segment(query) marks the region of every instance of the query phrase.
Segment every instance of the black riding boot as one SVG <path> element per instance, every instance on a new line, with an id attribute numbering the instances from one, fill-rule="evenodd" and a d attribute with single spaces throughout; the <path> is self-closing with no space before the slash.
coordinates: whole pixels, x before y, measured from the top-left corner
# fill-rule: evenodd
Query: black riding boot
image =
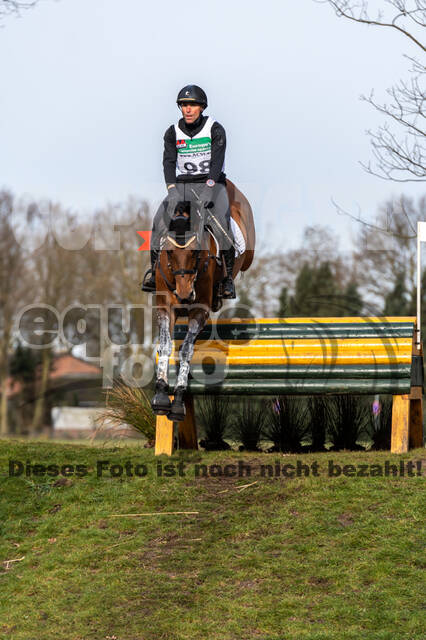
<path id="1" fill-rule="evenodd" d="M 222 250 L 222 255 L 225 263 L 226 273 L 227 274 L 223 281 L 222 286 L 222 297 L 227 299 L 228 298 L 235 298 L 236 296 L 234 283 L 233 278 L 233 270 L 235 259 L 235 251 L 234 247 L 229 247 L 231 248 Z"/>
<path id="2" fill-rule="evenodd" d="M 145 275 L 141 286 L 141 290 L 147 292 L 154 293 L 156 289 L 155 276 L 155 270 L 159 251 L 155 249 L 151 249 L 150 254 L 151 264 L 151 268 L 147 271 Z M 149 274 L 151 274 L 149 278 Z"/>

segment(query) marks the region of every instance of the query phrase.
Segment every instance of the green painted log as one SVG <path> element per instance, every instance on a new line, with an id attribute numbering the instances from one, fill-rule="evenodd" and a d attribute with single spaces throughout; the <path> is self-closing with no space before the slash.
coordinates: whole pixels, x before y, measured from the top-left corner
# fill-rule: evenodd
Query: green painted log
<path id="1" fill-rule="evenodd" d="M 321 395 L 345 393 L 374 395 L 375 394 L 404 394 L 410 391 L 410 379 L 382 380 L 362 380 L 358 379 L 332 380 L 289 379 L 283 380 L 235 380 L 226 380 L 222 385 L 206 385 L 193 380 L 189 381 L 189 391 L 194 394 L 215 395 L 280 395 L 308 395 L 317 394 Z"/>
<path id="2" fill-rule="evenodd" d="M 302 339 L 325 340 L 356 338 L 412 338 L 414 327 L 413 323 L 367 323 L 351 324 L 347 323 L 321 324 L 306 324 L 302 323 L 292 324 L 242 324 L 228 324 L 206 325 L 199 335 L 197 340 L 214 340 L 218 339 L 223 341 L 236 340 L 246 340 L 257 339 L 261 340 L 282 339 Z M 183 340 L 187 331 L 187 325 L 175 325 L 174 338 L 178 340 Z"/>
<path id="3" fill-rule="evenodd" d="M 231 365 L 226 368 L 220 365 L 206 365 L 191 364 L 191 374 L 198 380 L 212 376 L 219 377 L 224 374 L 227 380 L 234 379 L 273 379 L 284 380 L 288 378 L 329 379 L 362 378 L 366 380 L 404 378 L 410 379 L 411 371 L 411 364 L 402 364 L 390 365 L 371 364 L 365 365 L 332 365 L 328 366 L 316 365 L 291 365 L 287 366 L 265 365 Z M 174 374 L 175 367 L 171 366 L 170 375 Z"/>

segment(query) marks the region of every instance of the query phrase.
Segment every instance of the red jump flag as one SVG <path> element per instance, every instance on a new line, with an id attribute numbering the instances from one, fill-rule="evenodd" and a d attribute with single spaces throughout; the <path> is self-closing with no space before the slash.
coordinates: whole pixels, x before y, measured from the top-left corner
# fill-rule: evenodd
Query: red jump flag
<path id="1" fill-rule="evenodd" d="M 142 238 L 144 242 L 143 243 L 138 249 L 138 251 L 146 251 L 150 249 L 151 232 L 150 230 L 148 231 L 137 231 L 137 232 Z"/>

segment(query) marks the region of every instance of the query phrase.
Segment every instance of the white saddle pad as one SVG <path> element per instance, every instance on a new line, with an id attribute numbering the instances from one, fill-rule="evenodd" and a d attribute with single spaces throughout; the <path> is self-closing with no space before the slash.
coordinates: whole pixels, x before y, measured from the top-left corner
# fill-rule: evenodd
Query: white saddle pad
<path id="1" fill-rule="evenodd" d="M 235 258 L 245 252 L 246 247 L 245 240 L 242 232 L 239 226 L 231 216 L 231 228 L 233 233 L 235 246 Z M 218 258 L 220 253 L 218 241 L 213 234 L 209 228 L 209 232 L 215 240 L 216 250 L 216 255 Z"/>

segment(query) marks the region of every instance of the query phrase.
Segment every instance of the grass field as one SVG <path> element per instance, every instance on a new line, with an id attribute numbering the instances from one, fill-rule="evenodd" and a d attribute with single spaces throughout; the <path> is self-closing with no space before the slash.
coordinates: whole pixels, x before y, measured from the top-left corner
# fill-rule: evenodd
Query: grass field
<path id="1" fill-rule="evenodd" d="M 160 476 L 152 450 L 136 446 L 87 446 L 61 443 L 4 441 L 0 442 L 0 638 L 18 640 L 309 640 L 335 639 L 421 640 L 425 637 L 424 595 L 425 501 L 426 451 L 419 449 L 402 456 L 369 452 L 348 452 L 298 455 L 182 452 L 164 460 Z M 9 477 L 9 459 L 43 465 L 82 465 L 88 472 L 80 477 L 37 475 Z M 328 477 L 328 462 L 351 466 L 337 477 Z M 280 467 L 280 477 L 261 477 L 261 465 L 271 465 Z M 300 477 L 282 477 L 282 465 L 299 465 Z M 239 462 L 249 466 L 251 475 L 232 476 Z M 397 465 L 398 475 L 383 476 L 386 461 Z M 208 477 L 195 477 L 196 464 L 207 464 Z M 114 464 L 123 466 L 123 476 L 111 477 L 109 468 Z M 137 463 L 144 477 L 126 476 L 125 463 L 132 474 Z M 108 461 L 102 477 L 97 477 L 97 461 Z M 136 517 L 113 517 L 117 514 L 150 514 Z M 399 476 L 400 462 L 404 461 L 404 477 Z M 409 477 L 408 462 L 415 462 Z M 354 476 L 357 472 L 377 475 Z"/>

